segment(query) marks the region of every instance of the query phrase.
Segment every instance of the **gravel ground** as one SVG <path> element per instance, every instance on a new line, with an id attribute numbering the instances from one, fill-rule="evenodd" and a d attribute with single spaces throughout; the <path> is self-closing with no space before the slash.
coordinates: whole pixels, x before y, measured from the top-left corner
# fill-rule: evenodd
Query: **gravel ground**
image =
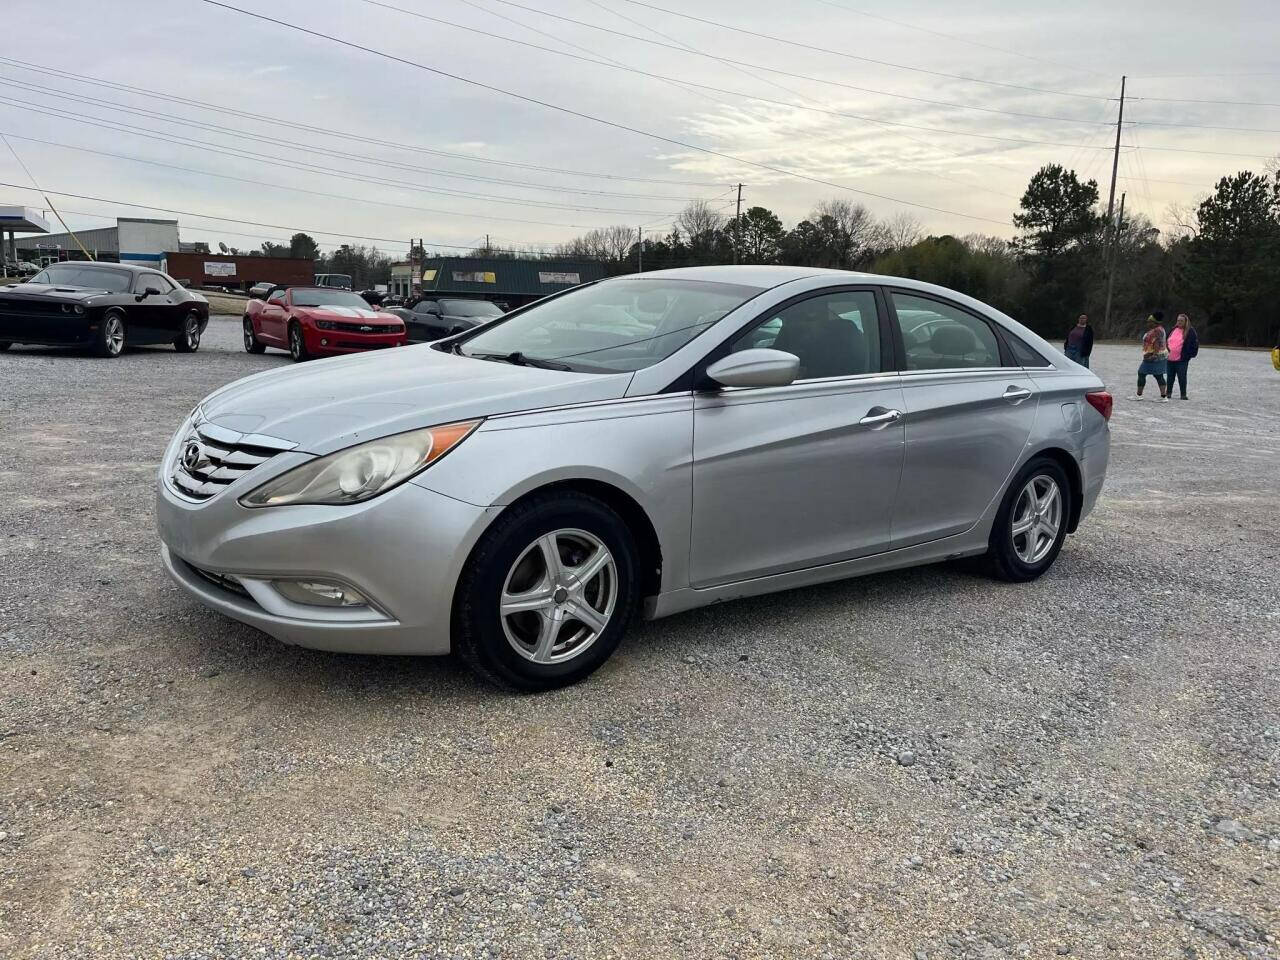
<path id="1" fill-rule="evenodd" d="M 244 355 L 234 319 L 215 320 L 198 355 L 148 348 L 114 361 L 19 347 L 0 359 L 0 957 L 530 957 L 919 958 L 1280 956 L 1280 496 L 1280 381 L 1264 353 L 1206 349 L 1192 365 L 1190 402 L 1116 404 L 1112 469 L 1102 503 L 1042 581 L 1011 587 L 944 565 L 729 604 L 642 626 L 598 675 L 576 688 L 537 697 L 508 697 L 479 684 L 448 659 L 384 660 L 293 650 L 185 600 L 160 572 L 152 519 L 153 471 L 169 434 L 202 395 L 235 377 L 288 362 L 283 354 Z M 1130 392 L 1137 347 L 1099 346 L 1094 362 L 1120 397 Z"/>

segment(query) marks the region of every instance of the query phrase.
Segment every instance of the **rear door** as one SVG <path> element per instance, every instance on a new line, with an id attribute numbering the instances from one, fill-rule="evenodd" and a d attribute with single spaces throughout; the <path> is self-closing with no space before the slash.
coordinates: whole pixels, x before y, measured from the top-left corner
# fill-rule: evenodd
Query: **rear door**
<path id="1" fill-rule="evenodd" d="M 691 581 L 695 587 L 753 578 L 871 554 L 887 548 L 903 459 L 902 392 L 892 361 L 887 322 L 880 314 L 880 299 L 872 287 L 854 287 L 800 296 L 750 323 L 720 354 L 755 347 L 774 347 L 800 357 L 800 378 L 785 387 L 709 389 L 695 396 Z"/>
<path id="2" fill-rule="evenodd" d="M 1014 360 L 992 322 L 950 301 L 914 291 L 890 290 L 888 294 L 902 375 L 906 450 L 900 492 L 893 522 L 892 543 L 894 549 L 962 533 L 974 525 L 1001 490 L 1020 459 L 1037 415 L 1038 388 Z"/>

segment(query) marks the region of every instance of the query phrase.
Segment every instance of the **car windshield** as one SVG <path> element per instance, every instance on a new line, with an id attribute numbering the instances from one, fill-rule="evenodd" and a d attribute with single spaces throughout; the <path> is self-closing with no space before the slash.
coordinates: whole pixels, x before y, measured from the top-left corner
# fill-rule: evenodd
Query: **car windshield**
<path id="1" fill-rule="evenodd" d="M 363 309 L 369 309 L 369 304 L 360 296 L 350 292 L 334 289 L 303 289 L 293 291 L 293 305 L 306 307 L 331 306 L 351 307 Z"/>
<path id="2" fill-rule="evenodd" d="M 585 286 L 532 306 L 466 340 L 458 349 L 461 354 L 524 362 L 555 362 L 558 367 L 591 372 L 622 372 L 639 370 L 660 362 L 747 300 L 761 292 L 759 288 L 734 284 L 664 278 L 627 278 Z"/>
<path id="3" fill-rule="evenodd" d="M 503 315 L 503 311 L 494 304 L 488 301 L 444 299 L 439 301 L 442 313 L 450 316 L 467 317 L 494 317 Z"/>
<path id="4" fill-rule="evenodd" d="M 128 292 L 132 284 L 132 274 L 127 271 L 76 264 L 65 263 L 51 265 L 33 277 L 29 282 L 58 286 L 105 290 L 109 292 Z"/>

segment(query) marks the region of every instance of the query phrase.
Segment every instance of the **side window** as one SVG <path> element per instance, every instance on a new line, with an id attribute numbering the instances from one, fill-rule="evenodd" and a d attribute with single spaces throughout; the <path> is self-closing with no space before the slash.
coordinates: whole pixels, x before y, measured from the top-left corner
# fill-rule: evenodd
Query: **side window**
<path id="1" fill-rule="evenodd" d="M 428 315 L 434 308 L 438 310 L 438 304 L 434 301 L 425 300 L 420 302 L 413 307 L 413 312 L 420 315 Z"/>
<path id="2" fill-rule="evenodd" d="M 286 289 L 280 288 L 271 292 L 266 301 L 278 305 L 283 305 L 284 298 L 286 293 Z"/>
<path id="3" fill-rule="evenodd" d="M 1042 356 L 1034 349 L 1006 330 L 1005 339 L 1013 356 L 1013 364 L 1025 367 L 1049 367 L 1049 361 Z"/>
<path id="4" fill-rule="evenodd" d="M 1001 367 L 999 346 L 995 333 L 985 321 L 956 307 L 934 300 L 894 292 L 892 296 L 905 350 L 905 369 L 909 371 Z"/>
<path id="5" fill-rule="evenodd" d="M 739 336 L 730 345 L 731 352 L 754 348 L 771 348 L 794 354 L 800 359 L 800 380 L 850 376 L 881 372 L 880 334 L 874 293 L 870 291 L 848 291 L 821 295 L 793 304 L 763 320 Z"/>
<path id="6" fill-rule="evenodd" d="M 144 273 L 139 275 L 136 286 L 136 293 L 143 293 L 149 286 L 158 289 L 163 295 L 172 292 L 173 286 L 169 281 L 159 274 L 153 273 Z"/>

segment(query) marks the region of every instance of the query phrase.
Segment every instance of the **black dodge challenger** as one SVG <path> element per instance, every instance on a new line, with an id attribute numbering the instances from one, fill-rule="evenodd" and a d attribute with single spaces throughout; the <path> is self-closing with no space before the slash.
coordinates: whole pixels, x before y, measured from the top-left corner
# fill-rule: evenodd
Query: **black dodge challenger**
<path id="1" fill-rule="evenodd" d="M 209 301 L 154 269 L 121 264 L 69 261 L 49 265 L 26 282 L 0 286 L 0 352 L 8 349 L 13 343 L 87 347 L 106 358 L 118 357 L 126 345 L 172 343 L 179 352 L 196 352 L 209 318 Z"/>

